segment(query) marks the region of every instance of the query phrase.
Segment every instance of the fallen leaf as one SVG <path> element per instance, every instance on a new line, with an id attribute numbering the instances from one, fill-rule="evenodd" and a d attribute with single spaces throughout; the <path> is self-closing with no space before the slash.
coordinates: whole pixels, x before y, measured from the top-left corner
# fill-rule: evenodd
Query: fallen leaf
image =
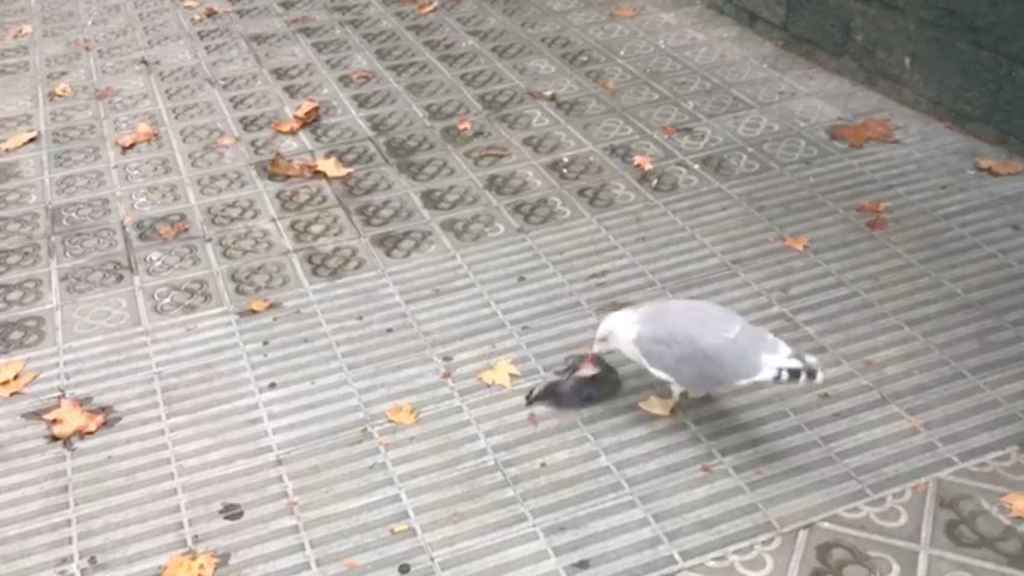
<path id="1" fill-rule="evenodd" d="M 418 14 L 423 15 L 429 14 L 437 10 L 439 4 L 437 0 L 423 0 L 417 4 L 416 10 Z"/>
<path id="2" fill-rule="evenodd" d="M 0 381 L 0 397 L 9 398 L 14 395 L 21 392 L 38 377 L 38 373 L 30 371 L 21 371 L 18 375 L 11 379 L 4 381 Z"/>
<path id="3" fill-rule="evenodd" d="M 72 44 L 74 47 L 82 50 L 86 52 L 92 52 L 95 48 L 95 44 L 92 40 L 79 38 L 74 40 Z"/>
<path id="4" fill-rule="evenodd" d="M 801 235 L 795 237 L 785 236 L 783 240 L 783 245 L 798 252 L 804 252 L 810 241 L 809 237 L 805 235 Z"/>
<path id="5" fill-rule="evenodd" d="M 293 162 L 288 160 L 279 154 L 275 154 L 268 166 L 269 173 L 275 175 L 289 177 L 311 177 L 317 165 L 309 162 Z"/>
<path id="6" fill-rule="evenodd" d="M 291 26 L 297 26 L 314 23 L 318 20 L 314 17 L 309 15 L 301 15 L 299 16 L 292 17 L 286 20 L 286 23 Z"/>
<path id="7" fill-rule="evenodd" d="M 464 136 L 469 135 L 473 129 L 473 125 L 472 121 L 464 116 L 461 116 L 458 121 L 456 125 L 456 129 L 459 135 Z"/>
<path id="8" fill-rule="evenodd" d="M 202 4 L 197 0 L 183 0 L 182 6 L 187 9 L 193 9 L 197 8 Z"/>
<path id="9" fill-rule="evenodd" d="M 316 160 L 314 170 L 327 178 L 343 178 L 348 176 L 354 172 L 354 170 L 346 167 L 335 157 L 327 157 Z"/>
<path id="10" fill-rule="evenodd" d="M 677 402 L 672 399 L 652 395 L 637 404 L 644 411 L 657 416 L 670 416 Z"/>
<path id="11" fill-rule="evenodd" d="M 1024 518 L 1024 492 L 1011 492 L 1001 497 L 1000 501 L 1003 506 L 1008 509 L 1011 517 L 1018 518 Z"/>
<path id="12" fill-rule="evenodd" d="M 888 202 L 878 201 L 861 202 L 857 208 L 857 213 L 866 213 L 878 215 L 883 214 L 887 211 L 890 205 Z"/>
<path id="13" fill-rule="evenodd" d="M 639 168 L 643 172 L 648 172 L 654 169 L 654 165 L 652 160 L 649 156 L 643 155 L 634 155 L 632 159 L 632 163 L 633 167 Z"/>
<path id="14" fill-rule="evenodd" d="M 189 552 L 182 554 L 177 554 L 169 558 L 162 571 L 160 576 L 213 576 L 219 561 L 215 555 L 209 552 L 201 553 L 195 553 Z"/>
<path id="15" fill-rule="evenodd" d="M 152 141 L 157 138 L 158 133 L 148 122 L 139 122 L 132 133 L 126 134 L 119 137 L 114 142 L 121 147 L 122 153 L 138 144 Z"/>
<path id="16" fill-rule="evenodd" d="M 411 425 L 416 423 L 418 416 L 415 410 L 410 403 L 406 402 L 393 405 L 386 410 L 385 414 L 388 420 L 396 424 L 403 425 Z"/>
<path id="17" fill-rule="evenodd" d="M 213 6 L 205 6 L 202 10 L 195 14 L 191 17 L 192 21 L 197 22 L 201 22 L 207 19 L 212 17 L 224 13 L 220 8 Z"/>
<path id="18" fill-rule="evenodd" d="M 520 371 L 511 360 L 507 358 L 501 358 L 493 362 L 491 368 L 482 371 L 478 374 L 478 378 L 487 385 L 492 386 L 500 386 L 510 390 L 513 382 L 513 377 L 521 376 Z"/>
<path id="19" fill-rule="evenodd" d="M 929 481 L 921 481 L 913 484 L 911 488 L 914 493 L 921 494 L 927 493 L 929 486 Z"/>
<path id="20" fill-rule="evenodd" d="M 276 121 L 272 122 L 272 129 L 277 132 L 284 134 L 296 134 L 304 127 L 304 123 L 300 120 L 295 118 L 290 118 L 286 120 Z"/>
<path id="21" fill-rule="evenodd" d="M 29 130 L 14 134 L 1 143 L 0 144 L 0 151 L 9 152 L 17 149 L 34 140 L 38 135 L 38 131 L 34 130 Z"/>
<path id="22" fill-rule="evenodd" d="M 33 30 L 32 26 L 29 24 L 21 24 L 10 31 L 9 36 L 10 39 L 19 39 L 28 37 L 32 34 Z"/>
<path id="23" fill-rule="evenodd" d="M 261 298 L 253 298 L 248 301 L 247 306 L 247 310 L 252 313 L 257 314 L 265 312 L 273 307 L 274 303 L 270 300 Z"/>
<path id="24" fill-rule="evenodd" d="M 917 432 L 923 432 L 924 430 L 923 425 L 920 419 L 916 417 L 910 417 L 910 422 L 913 429 Z"/>
<path id="25" fill-rule="evenodd" d="M 349 74 L 350 79 L 355 82 L 361 85 L 373 80 L 375 78 L 375 74 L 372 71 L 363 69 L 358 69 L 360 70 L 355 70 Z"/>
<path id="26" fill-rule="evenodd" d="M 70 97 L 75 93 L 68 82 L 60 82 L 51 89 L 50 95 L 51 99 Z"/>
<path id="27" fill-rule="evenodd" d="M 862 149 L 866 142 L 873 141 L 888 143 L 894 143 L 898 141 L 894 137 L 892 125 L 888 119 L 869 118 L 859 123 L 836 125 L 829 128 L 829 135 L 832 140 L 846 142 L 850 148 Z"/>
<path id="28" fill-rule="evenodd" d="M 980 158 L 976 160 L 976 167 L 980 170 L 988 173 L 993 176 L 998 177 L 1017 175 L 1024 172 L 1024 165 L 1020 162 L 1009 160 L 996 161 L 990 159 Z"/>
<path id="29" fill-rule="evenodd" d="M 411 527 L 406 523 L 398 523 L 400 524 L 392 525 L 389 529 L 390 533 L 395 535 L 407 532 L 411 530 Z"/>
<path id="30" fill-rule="evenodd" d="M 614 81 L 610 79 L 603 79 L 596 82 L 597 85 L 610 94 L 614 94 L 617 89 L 616 85 Z"/>
<path id="31" fill-rule="evenodd" d="M 549 90 L 541 91 L 539 90 L 528 90 L 527 95 L 534 99 L 545 100 L 553 102 L 557 100 L 557 96 L 554 90 Z"/>
<path id="32" fill-rule="evenodd" d="M 888 220 L 883 214 L 879 214 L 865 222 L 865 226 L 872 231 L 885 231 L 888 227 Z"/>
<path id="33" fill-rule="evenodd" d="M 492 146 L 490 147 L 486 147 L 480 150 L 477 154 L 477 158 L 502 158 L 510 156 L 512 153 L 506 148 L 499 146 Z"/>
<path id="34" fill-rule="evenodd" d="M 157 233 L 163 240 L 168 241 L 173 240 L 189 230 L 188 224 L 185 222 L 177 222 L 172 225 L 170 224 L 162 224 L 157 227 Z"/>
<path id="35" fill-rule="evenodd" d="M 49 423 L 52 435 L 56 438 L 62 440 L 67 440 L 77 435 L 82 437 L 95 433 L 107 422 L 104 414 L 91 412 L 82 408 L 79 401 L 61 396 L 59 406 L 42 415 L 42 419 Z"/>
<path id="36" fill-rule="evenodd" d="M 226 147 L 231 146 L 237 144 L 238 140 L 234 136 L 230 135 L 224 135 L 217 139 L 216 145 L 220 147 Z"/>
<path id="37" fill-rule="evenodd" d="M 0 363 L 0 382 L 5 382 L 13 379 L 25 368 L 26 364 L 25 360 L 18 359 L 16 360 L 6 360 Z"/>
<path id="38" fill-rule="evenodd" d="M 613 16 L 623 18 L 629 18 L 637 16 L 639 14 L 639 10 L 632 6 L 620 6 L 613 8 L 612 13 Z"/>
<path id="39" fill-rule="evenodd" d="M 710 464 L 708 463 L 704 463 L 699 466 L 702 473 L 710 473 L 714 471 L 714 467 Z"/>
<path id="40" fill-rule="evenodd" d="M 342 565 L 348 570 L 354 570 L 358 569 L 362 567 L 361 563 L 354 559 L 346 559 L 342 561 Z"/>
<path id="41" fill-rule="evenodd" d="M 678 129 L 672 126 L 665 125 L 661 127 L 661 131 L 663 135 L 667 138 L 671 138 L 678 133 Z"/>
<path id="42" fill-rule="evenodd" d="M 303 103 L 299 105 L 293 113 L 293 117 L 301 121 L 305 124 L 308 124 L 318 119 L 320 114 L 320 106 L 318 102 L 312 99 L 306 98 Z"/>
<path id="43" fill-rule="evenodd" d="M 111 98 L 114 94 L 114 89 L 108 86 L 101 89 L 95 90 L 95 99 L 99 101 L 105 100 Z"/>

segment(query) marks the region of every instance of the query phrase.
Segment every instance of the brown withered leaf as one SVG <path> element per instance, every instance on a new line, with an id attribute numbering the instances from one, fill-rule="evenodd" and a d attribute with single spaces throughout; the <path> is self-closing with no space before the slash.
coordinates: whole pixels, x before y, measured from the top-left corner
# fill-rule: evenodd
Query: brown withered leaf
<path id="1" fill-rule="evenodd" d="M 19 39 L 26 38 L 32 35 L 33 29 L 30 24 L 21 24 L 12 29 L 7 36 L 11 39 Z"/>
<path id="2" fill-rule="evenodd" d="M 1008 511 L 1011 517 L 1024 519 L 1024 492 L 1011 492 L 1000 498 L 1000 502 Z"/>
<path id="3" fill-rule="evenodd" d="M 269 310 L 275 305 L 271 300 L 262 298 L 252 298 L 247 303 L 246 308 L 248 312 L 255 314 L 259 314 Z"/>
<path id="4" fill-rule="evenodd" d="M 460 116 L 456 124 L 456 128 L 457 132 L 460 136 L 464 136 L 468 135 L 472 132 L 473 128 L 473 124 L 471 120 L 464 116 Z"/>
<path id="5" fill-rule="evenodd" d="M 376 77 L 374 72 L 366 69 L 358 69 L 350 73 L 349 77 L 351 80 L 359 85 L 365 84 L 371 81 Z"/>
<path id="6" fill-rule="evenodd" d="M 669 125 L 661 126 L 661 131 L 663 135 L 667 138 L 671 138 L 678 133 L 678 129 L 674 127 Z"/>
<path id="7" fill-rule="evenodd" d="M 300 120 L 305 124 L 311 123 L 317 120 L 320 114 L 320 104 L 316 101 L 310 98 L 306 98 L 296 109 L 293 113 L 293 118 Z"/>
<path id="8" fill-rule="evenodd" d="M 232 146 L 238 143 L 238 140 L 232 135 L 224 135 L 217 139 L 216 144 L 219 147 L 227 147 Z"/>
<path id="9" fill-rule="evenodd" d="M 17 149 L 35 140 L 38 135 L 38 130 L 28 130 L 26 131 L 19 132 L 9 137 L 0 144 L 0 151 L 5 152 L 9 152 Z"/>
<path id="10" fill-rule="evenodd" d="M 73 96 L 74 91 L 68 82 L 64 81 L 65 82 L 60 82 L 53 86 L 50 92 L 50 96 L 51 100 Z"/>
<path id="11" fill-rule="evenodd" d="M 437 10 L 439 3 L 437 0 L 423 0 L 417 4 L 416 10 L 418 14 L 422 15 L 426 15 L 431 13 Z"/>
<path id="12" fill-rule="evenodd" d="M 196 22 L 200 22 L 223 13 L 223 10 L 215 6 L 205 6 L 198 12 L 191 17 L 192 21 Z"/>
<path id="13" fill-rule="evenodd" d="M 656 416 L 666 417 L 671 415 L 672 411 L 676 405 L 676 401 L 670 398 L 665 398 L 653 395 L 639 402 L 638 405 L 644 411 Z"/>
<path id="14" fill-rule="evenodd" d="M 503 158 L 511 156 L 512 152 L 508 149 L 502 146 L 489 146 L 478 151 L 477 156 L 479 158 Z"/>
<path id="15" fill-rule="evenodd" d="M 176 554 L 172 556 L 168 560 L 161 572 L 161 576 L 214 576 L 219 560 L 214 554 L 209 552 L 199 553 L 188 552 L 181 554 Z"/>
<path id="16" fill-rule="evenodd" d="M 649 156 L 643 155 L 634 155 L 632 159 L 632 163 L 633 167 L 639 168 L 643 172 L 648 172 L 654 169 L 653 160 Z"/>
<path id="17" fill-rule="evenodd" d="M 91 412 L 83 408 L 78 400 L 65 397 L 60 397 L 58 407 L 43 414 L 41 418 L 49 424 L 52 436 L 61 440 L 67 440 L 77 436 L 82 437 L 95 433 L 106 423 L 106 416 L 101 413 Z"/>
<path id="18" fill-rule="evenodd" d="M 1013 176 L 1024 172 L 1024 163 L 1011 160 L 1007 160 L 997 161 L 985 158 L 978 158 L 976 161 L 976 168 L 989 174 L 995 177 Z"/>
<path id="19" fill-rule="evenodd" d="M 277 176 L 294 177 L 311 177 L 316 167 L 315 163 L 288 160 L 279 154 L 275 154 L 268 166 L 269 173 Z"/>
<path id="20" fill-rule="evenodd" d="M 595 83 L 606 92 L 609 94 L 613 94 L 617 91 L 617 87 L 614 81 L 610 79 L 601 79 Z"/>
<path id="21" fill-rule="evenodd" d="M 858 123 L 836 125 L 829 128 L 829 135 L 832 140 L 846 142 L 849 148 L 861 149 L 868 141 L 875 141 L 885 143 L 897 143 L 892 126 L 888 119 L 870 118 Z"/>
<path id="22" fill-rule="evenodd" d="M 83 51 L 88 52 L 92 52 L 95 48 L 95 42 L 89 39 L 77 38 L 72 42 L 72 46 Z"/>
<path id="23" fill-rule="evenodd" d="M 296 134 L 304 127 L 304 123 L 300 120 L 295 118 L 288 118 L 290 119 L 271 122 L 272 129 L 277 132 L 284 134 Z"/>
<path id="24" fill-rule="evenodd" d="M 613 8 L 612 13 L 613 16 L 621 18 L 629 18 L 637 16 L 639 13 L 639 9 L 635 7 L 628 5 L 624 5 Z"/>
<path id="25" fill-rule="evenodd" d="M 858 204 L 857 209 L 857 213 L 880 215 L 886 213 L 890 205 L 890 203 L 882 201 L 869 201 Z"/>
<path id="26" fill-rule="evenodd" d="M 200 7 L 201 3 L 197 0 L 184 0 L 181 5 L 186 9 L 195 9 Z"/>
<path id="27" fill-rule="evenodd" d="M 114 142 L 120 146 L 123 152 L 133 147 L 138 144 L 153 141 L 158 137 L 158 133 L 148 122 L 139 122 L 132 133 L 126 134 L 119 137 Z"/>
<path id="28" fill-rule="evenodd" d="M 343 178 L 348 176 L 355 171 L 345 166 L 335 157 L 327 157 L 316 160 L 314 171 L 320 174 L 327 178 Z"/>
<path id="29" fill-rule="evenodd" d="M 415 410 L 409 402 L 391 405 L 385 412 L 386 418 L 393 423 L 400 425 L 411 425 L 417 422 L 418 416 Z"/>
<path id="30" fill-rule="evenodd" d="M 798 252 L 804 252 L 810 243 L 810 238 L 805 235 L 796 236 L 796 237 L 785 236 L 782 243 L 787 247 Z"/>
<path id="31" fill-rule="evenodd" d="M 551 90 L 528 90 L 527 95 L 535 99 L 540 100 L 544 100 L 554 102 L 557 100 L 557 95 L 555 91 Z"/>
<path id="32" fill-rule="evenodd" d="M 170 241 L 185 233 L 189 230 L 188 224 L 185 222 L 177 222 L 173 224 L 160 224 L 157 228 L 158 235 L 165 241 Z"/>
<path id="33" fill-rule="evenodd" d="M 888 227 L 888 220 L 884 214 L 878 214 L 865 222 L 865 226 L 872 231 L 885 231 Z"/>

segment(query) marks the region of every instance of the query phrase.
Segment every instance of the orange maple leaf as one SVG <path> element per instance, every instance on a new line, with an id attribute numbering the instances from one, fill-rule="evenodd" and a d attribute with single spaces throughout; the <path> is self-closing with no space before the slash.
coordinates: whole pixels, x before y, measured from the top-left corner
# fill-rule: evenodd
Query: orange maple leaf
<path id="1" fill-rule="evenodd" d="M 274 305 L 272 301 L 268 299 L 258 298 L 253 298 L 248 301 L 247 306 L 247 310 L 252 313 L 257 314 L 265 312 L 273 307 Z"/>
<path id="2" fill-rule="evenodd" d="M 170 557 L 161 572 L 161 576 L 214 576 L 219 560 L 214 554 L 209 552 L 201 553 L 190 553 L 176 554 Z"/>
<path id="3" fill-rule="evenodd" d="M 886 213 L 890 205 L 888 202 L 880 201 L 861 202 L 857 208 L 857 213 L 866 213 L 878 215 Z"/>
<path id="4" fill-rule="evenodd" d="M 289 177 L 311 177 L 316 169 L 316 164 L 311 162 L 293 161 L 288 160 L 279 154 L 276 153 L 268 165 L 268 172 L 273 175 Z"/>
<path id="5" fill-rule="evenodd" d="M 387 419 L 395 424 L 404 425 L 411 425 L 417 422 L 418 417 L 417 413 L 410 403 L 404 401 L 404 403 L 392 405 L 385 412 Z"/>
<path id="6" fill-rule="evenodd" d="M 804 234 L 796 237 L 785 236 L 783 240 L 783 245 L 798 252 L 804 252 L 810 243 L 810 238 Z"/>
<path id="7" fill-rule="evenodd" d="M 1010 492 L 1002 497 L 1000 500 L 1001 504 L 1008 510 L 1011 517 L 1018 518 L 1024 518 L 1024 492 Z"/>
<path id="8" fill-rule="evenodd" d="M 153 141 L 158 137 L 158 133 L 148 122 L 139 122 L 132 133 L 126 134 L 119 137 L 114 142 L 121 147 L 122 153 L 138 144 Z"/>
<path id="9" fill-rule="evenodd" d="M 304 123 L 300 120 L 295 118 L 290 118 L 286 120 L 281 120 L 272 122 L 271 126 L 274 131 L 284 134 L 296 134 L 304 127 Z"/>
<path id="10" fill-rule="evenodd" d="M 1024 164 L 1011 160 L 996 161 L 979 157 L 976 161 L 976 167 L 980 170 L 988 173 L 993 176 L 998 177 L 1017 175 L 1024 172 Z"/>
<path id="11" fill-rule="evenodd" d="M 632 163 L 633 167 L 639 168 L 643 172 L 648 172 L 654 169 L 654 165 L 652 160 L 649 156 L 643 155 L 634 155 L 632 159 Z"/>
<path id="12" fill-rule="evenodd" d="M 157 232 L 161 239 L 168 241 L 173 240 L 190 229 L 186 222 L 177 222 L 171 225 L 162 224 L 157 227 Z"/>
<path id="13" fill-rule="evenodd" d="M 859 123 L 851 124 L 843 124 L 832 126 L 829 130 L 829 135 L 832 140 L 846 142 L 850 148 L 862 149 L 866 142 L 873 141 L 888 143 L 893 143 L 897 142 L 894 136 L 893 129 L 888 119 L 869 118 Z"/>
<path id="14" fill-rule="evenodd" d="M 613 8 L 612 13 L 613 16 L 623 18 L 629 18 L 637 16 L 640 10 L 632 6 L 627 5 L 625 6 L 620 6 Z"/>
<path id="15" fill-rule="evenodd" d="M 416 9 L 418 14 L 422 15 L 426 15 L 431 13 L 437 10 L 439 4 L 437 0 L 425 0 L 418 3 Z"/>
<path id="16" fill-rule="evenodd" d="M 667 125 L 661 127 L 661 131 L 663 135 L 667 138 L 671 138 L 678 133 L 678 129 L 672 126 Z"/>
<path id="17" fill-rule="evenodd" d="M 59 406 L 42 415 L 42 419 L 49 423 L 52 435 L 56 438 L 62 440 L 67 440 L 77 435 L 81 437 L 95 433 L 106 423 L 106 416 L 101 413 L 96 413 L 83 409 L 79 401 L 62 396 L 59 401 Z"/>
<path id="18" fill-rule="evenodd" d="M 456 129 L 459 135 L 463 136 L 468 135 L 472 132 L 473 128 L 473 124 L 471 120 L 464 116 L 460 116 L 458 121 L 456 125 Z"/>
<path id="19" fill-rule="evenodd" d="M 34 381 L 38 374 L 33 372 L 24 370 L 26 364 L 24 360 L 18 360 L 0 361 L 0 397 L 9 398 L 15 394 L 22 392 L 27 385 Z"/>

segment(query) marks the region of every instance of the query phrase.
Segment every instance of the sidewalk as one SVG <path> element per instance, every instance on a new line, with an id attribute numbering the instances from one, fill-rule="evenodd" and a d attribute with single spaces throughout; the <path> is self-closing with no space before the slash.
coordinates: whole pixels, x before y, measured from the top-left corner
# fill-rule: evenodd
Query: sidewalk
<path id="1" fill-rule="evenodd" d="M 434 12 L 397 0 L 205 0 L 190 10 L 179 0 L 9 0 L 0 5 L 0 141 L 22 130 L 39 131 L 34 141 L 0 156 L 0 358 L 22 357 L 41 376 L 23 394 L 0 400 L 0 572 L 4 576 L 154 575 L 170 555 L 189 548 L 231 555 L 217 575 L 837 574 L 839 562 L 866 563 L 866 555 L 901 567 L 877 576 L 1024 573 L 1020 522 L 992 516 L 1000 491 L 1021 490 L 1020 462 L 998 456 L 1024 440 L 1024 177 L 995 178 L 974 170 L 976 157 L 1005 158 L 1006 154 L 787 53 L 712 11 L 672 0 L 635 1 L 636 16 L 611 13 L 620 4 L 583 0 L 440 1 Z M 576 414 L 525 408 L 523 399 L 566 355 L 588 345 L 601 314 L 630 302 L 671 295 L 729 305 L 814 355 L 827 367 L 825 385 L 814 388 L 759 386 L 689 403 L 679 416 L 660 420 L 635 404 L 657 385 L 637 368 L 617 359 L 626 387 L 619 399 Z M 22 416 L 53 407 L 59 391 L 114 409 L 115 422 L 71 449 L 48 440 L 44 424 Z M 855 149 L 830 140 L 829 126 L 868 118 L 890 118 L 899 142 Z M 267 173 L 277 151 L 295 159 L 335 157 L 356 171 L 349 178 L 282 178 Z M 523 373 L 511 389 L 486 388 L 476 376 L 496 359 L 509 356 Z M 320 102 L 320 118 L 293 136 L 271 130 L 307 97 Z M 160 137 L 122 151 L 114 139 L 148 121 Z M 385 409 L 409 401 L 420 414 L 416 425 L 395 428 Z M 860 202 L 888 202 L 885 229 L 868 229 Z M 275 306 L 262 314 L 242 313 L 251 298 L 271 299 Z M 760 541 L 754 552 L 721 561 L 722 550 Z M 783 246 L 784 237 L 807 236 L 803 253 Z M 635 155 L 649 156 L 649 173 L 632 166 Z M 927 491 L 910 489 L 923 477 L 938 477 Z M 223 10 L 195 21 L 207 4 Z M 21 38 L 10 38 L 21 24 L 33 27 Z M 50 93 L 66 81 L 72 94 Z"/>

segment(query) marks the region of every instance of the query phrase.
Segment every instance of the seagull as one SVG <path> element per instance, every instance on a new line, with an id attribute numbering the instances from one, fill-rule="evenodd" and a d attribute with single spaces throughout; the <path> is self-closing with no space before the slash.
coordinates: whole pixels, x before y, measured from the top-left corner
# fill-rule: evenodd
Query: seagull
<path id="1" fill-rule="evenodd" d="M 754 325 L 732 310 L 709 301 L 677 299 L 652 302 L 625 308 L 611 313 L 602 320 L 596 332 L 590 357 L 615 350 L 642 366 L 658 379 L 668 383 L 671 390 L 670 406 L 675 407 L 683 395 L 696 398 L 731 387 L 766 382 L 823 382 L 823 372 L 814 356 L 799 353 L 766 329 Z M 577 376 L 584 377 L 599 370 L 595 361 L 583 360 L 577 370 Z"/>

